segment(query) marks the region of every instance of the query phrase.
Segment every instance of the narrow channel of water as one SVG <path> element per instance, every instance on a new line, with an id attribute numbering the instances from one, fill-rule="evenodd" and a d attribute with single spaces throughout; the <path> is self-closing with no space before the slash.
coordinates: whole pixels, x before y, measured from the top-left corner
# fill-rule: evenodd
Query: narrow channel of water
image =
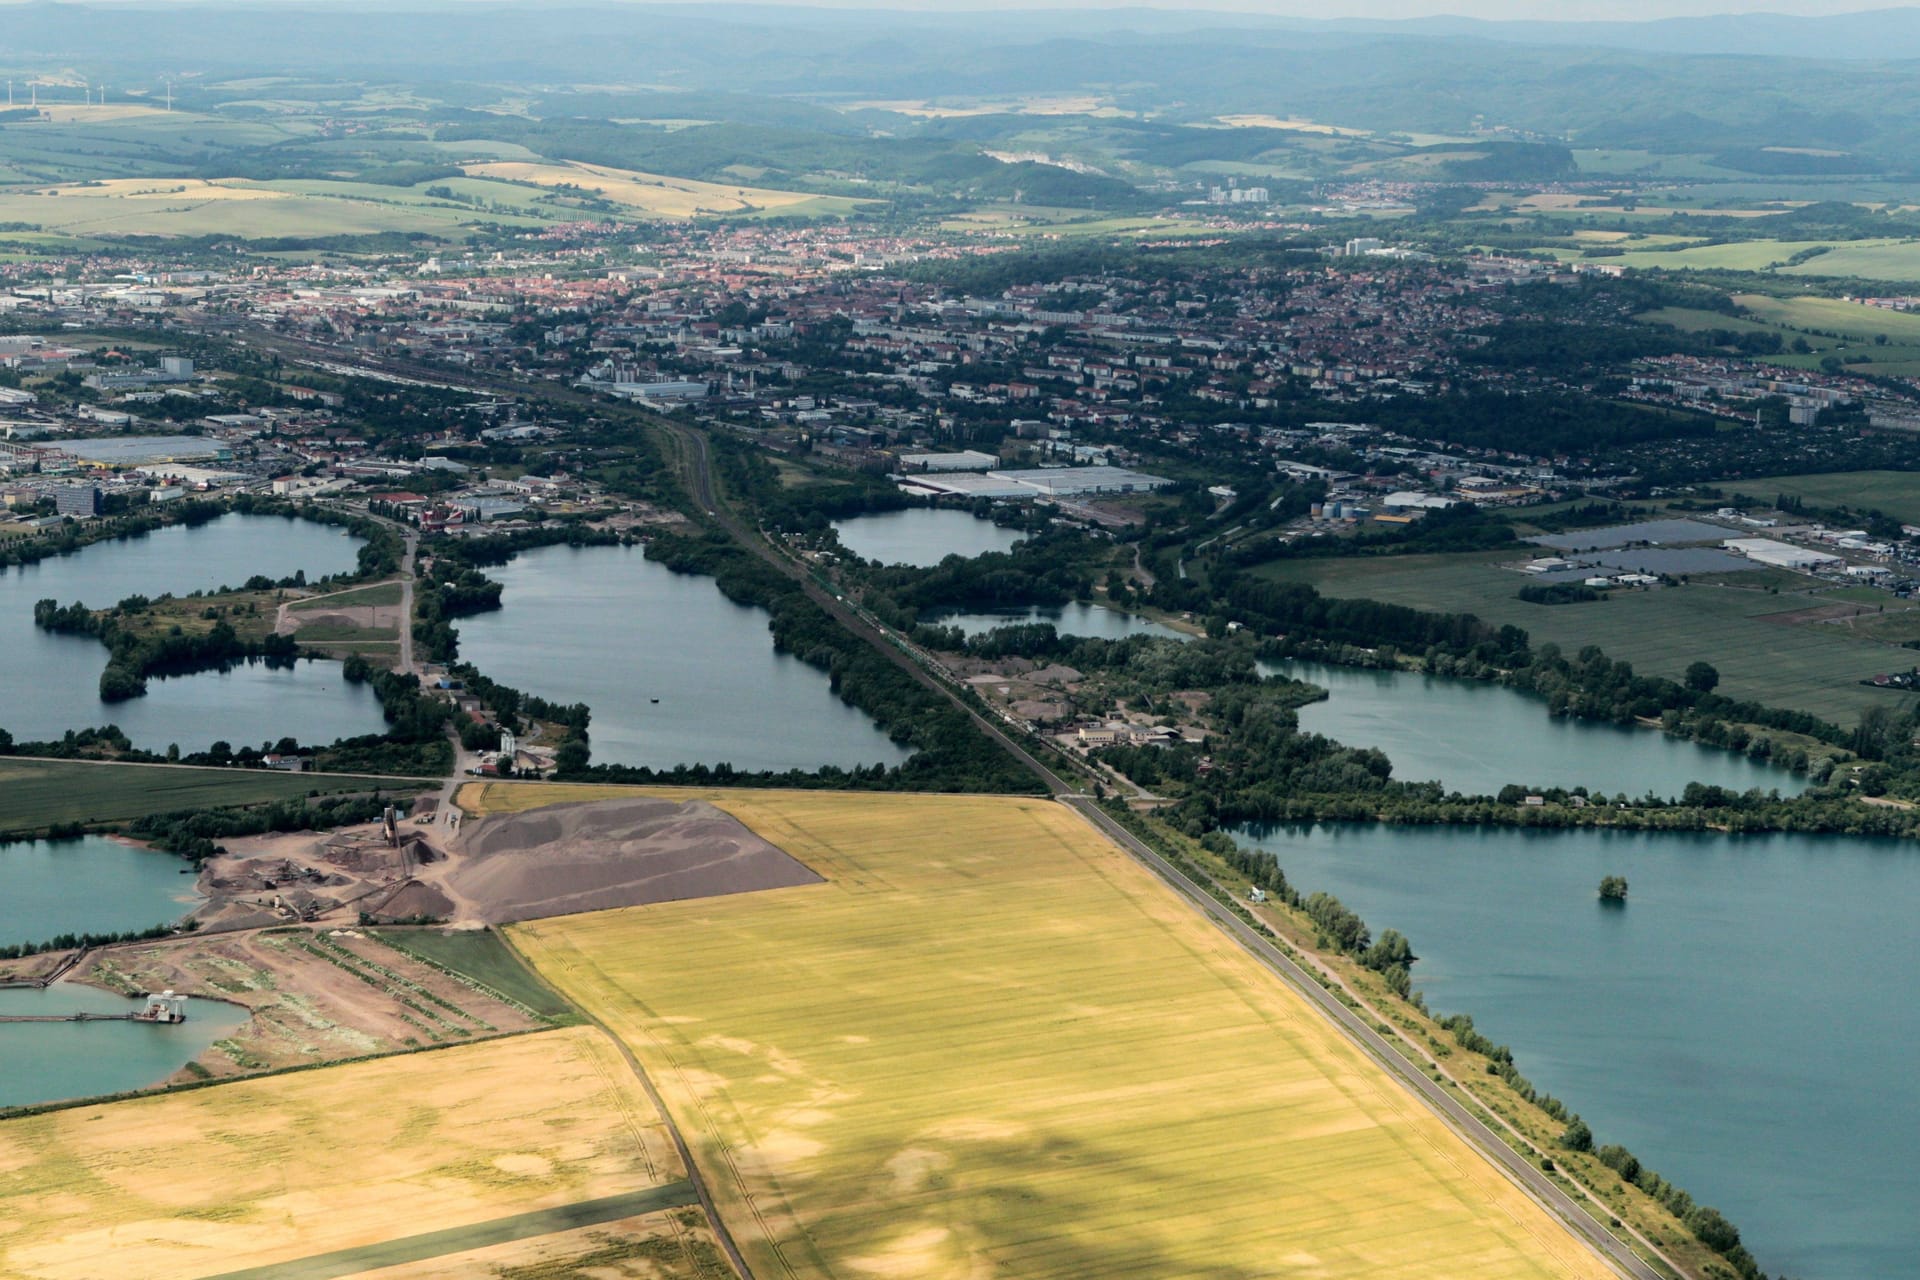
<path id="1" fill-rule="evenodd" d="M 1584 787 L 1608 794 L 1675 796 L 1693 781 L 1743 791 L 1758 787 L 1796 795 L 1808 786 L 1804 776 L 1727 751 L 1668 736 L 1655 730 L 1549 715 L 1546 702 L 1518 690 L 1486 682 L 1304 662 L 1262 663 L 1258 667 L 1263 675 L 1283 675 L 1327 688 L 1329 698 L 1299 709 L 1300 727 L 1353 747 L 1379 747 L 1393 763 L 1393 777 L 1402 781 L 1439 780 L 1447 789 L 1468 794 L 1493 794 L 1509 783 L 1538 787 Z"/>
<path id="2" fill-rule="evenodd" d="M 746 771 L 901 763 L 910 754 L 834 693 L 828 675 L 774 648 L 766 611 L 729 602 L 711 578 L 678 574 L 645 559 L 639 548 L 553 546 L 527 551 L 489 574 L 504 584 L 502 609 L 459 621 L 461 657 L 501 683 L 562 703 L 584 701 L 592 707 L 590 737 L 595 762 L 664 768 L 686 763 L 729 764 Z"/>
<path id="3" fill-rule="evenodd" d="M 1910 843 L 1825 837 L 1321 826 L 1239 831 L 1237 837 L 1270 852 L 1298 890 L 1332 892 L 1378 931 L 1400 929 L 1420 957 L 1413 978 L 1437 1013 L 1470 1012 L 1481 1032 L 1511 1047 L 1524 1075 L 1583 1114 L 1600 1142 L 1623 1143 L 1647 1165 L 1730 1217 L 1766 1271 L 1823 1280 L 1877 1280 L 1911 1273 L 1920 1250 L 1913 1151 L 1920 1142 L 1920 1086 L 1910 1062 L 1920 1038 L 1920 1008 L 1904 985 L 1920 963 L 1920 848 Z M 1625 875 L 1631 891 L 1624 909 L 1601 905 L 1596 885 L 1607 874 Z"/>
<path id="4" fill-rule="evenodd" d="M 190 998 L 185 1023 L 165 1025 L 111 1021 L 0 1024 L 0 1108 L 123 1092 L 156 1086 L 217 1041 L 234 1033 L 250 1016 L 244 1008 L 223 1001 Z M 0 989 L 0 1016 L 62 1016 L 80 1012 L 115 1015 L 136 1011 L 139 1001 L 94 988 L 64 981 L 46 989 Z"/>
<path id="5" fill-rule="evenodd" d="M 360 542 L 329 526 L 278 517 L 231 514 L 199 527 L 172 526 L 138 538 L 103 542 L 29 566 L 0 570 L 0 723 L 20 741 L 55 739 L 68 730 L 116 723 L 141 748 L 158 751 L 176 743 L 185 751 L 203 750 L 219 739 L 238 747 L 291 735 L 308 744 L 379 731 L 384 722 L 371 692 L 343 681 L 338 663 L 305 662 L 279 672 L 251 663 L 224 673 L 206 673 L 150 682 L 146 698 L 108 704 L 98 699 L 98 681 L 108 653 L 95 638 L 50 634 L 35 627 L 32 606 L 43 597 L 101 609 L 134 594 L 153 596 L 239 586 L 257 573 L 278 579 L 303 569 L 311 579 L 353 569 Z"/>
<path id="6" fill-rule="evenodd" d="M 0 843 L 0 945 L 40 942 L 64 933 L 120 933 L 175 922 L 200 903 L 188 862 L 160 852 L 92 835 L 72 840 Z"/>
<path id="7" fill-rule="evenodd" d="M 859 516 L 832 524 L 842 545 L 855 555 L 884 564 L 901 564 L 918 567 L 932 567 L 951 554 L 971 558 L 985 553 L 1010 551 L 1025 535 L 958 509 L 921 507 Z"/>

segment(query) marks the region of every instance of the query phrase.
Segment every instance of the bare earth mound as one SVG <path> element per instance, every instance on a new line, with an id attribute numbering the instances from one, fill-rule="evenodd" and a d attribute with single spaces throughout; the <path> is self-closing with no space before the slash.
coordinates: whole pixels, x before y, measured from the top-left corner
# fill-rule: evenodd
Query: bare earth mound
<path id="1" fill-rule="evenodd" d="M 704 801 L 678 802 L 653 798 L 631 798 L 560 805 L 486 819 L 465 834 L 463 856 L 450 868 L 443 885 L 448 893 L 485 919 L 506 922 L 819 883 L 819 875 L 724 812 Z"/>

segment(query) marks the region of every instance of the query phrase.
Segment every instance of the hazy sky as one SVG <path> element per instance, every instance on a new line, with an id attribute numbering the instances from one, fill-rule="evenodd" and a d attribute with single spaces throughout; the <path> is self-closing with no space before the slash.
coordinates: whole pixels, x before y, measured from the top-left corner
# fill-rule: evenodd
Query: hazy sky
<path id="1" fill-rule="evenodd" d="M 824 0 L 740 0 L 749 3 L 859 10 L 996 10 L 1147 8 L 1192 11 L 1231 11 L 1319 18 L 1397 19 L 1446 15 L 1502 20 L 1601 21 L 1749 13 L 1826 15 L 1915 6 L 1915 0 L 1502 0 Z M 246 7 L 261 3 L 296 3 L 310 8 L 320 0 L 213 0 L 219 4 Z M 143 0 L 93 0 L 97 3 L 143 5 Z M 36 0 L 0 0 L 1 7 Z M 657 3 L 684 4 L 694 0 L 653 0 Z M 367 0 L 353 0 L 356 8 Z M 429 6 L 445 0 L 427 0 Z"/>
<path id="2" fill-rule="evenodd" d="M 957 5 L 925 0 L 839 0 L 827 7 L 899 9 L 912 8 L 1093 8 L 1138 7 L 1271 13 L 1318 18 L 1401 18 L 1448 15 L 1490 19 L 1581 20 L 1645 20 L 1672 17 L 1764 12 L 1809 15 L 1848 13 L 1871 9 L 1901 7 L 1898 0 L 1689 0 L 1457 0 L 1326 0 L 1322 4 L 1292 0 L 1204 0 L 1190 4 L 1134 0 L 962 0 Z M 812 4 L 815 0 L 770 0 L 781 4 Z"/>
<path id="3" fill-rule="evenodd" d="M 1827 15 L 1913 6 L 1913 0 L 1316 0 L 1074 0 L 824 0 L 744 0 L 744 2 L 844 9 L 910 10 L 1138 8 L 1266 13 L 1315 18 L 1401 18 L 1452 15 L 1489 19 L 1574 21 L 1593 20 L 1647 20 L 1671 17 L 1748 13 Z M 687 0 L 660 0 L 666 3 L 683 3 Z"/>
<path id="4" fill-rule="evenodd" d="M 1286 0 L 1227 0 L 1203 7 L 1284 13 L 1317 17 L 1405 18 L 1447 14 L 1492 19 L 1524 19 L 1566 21 L 1595 20 L 1647 20 L 1671 17 L 1763 12 L 1811 15 L 1850 13 L 1867 9 L 1896 7 L 1893 3 L 1879 4 L 1861 0 L 1556 0 L 1551 4 L 1533 0 L 1335 0 L 1319 5 L 1294 4 Z"/>

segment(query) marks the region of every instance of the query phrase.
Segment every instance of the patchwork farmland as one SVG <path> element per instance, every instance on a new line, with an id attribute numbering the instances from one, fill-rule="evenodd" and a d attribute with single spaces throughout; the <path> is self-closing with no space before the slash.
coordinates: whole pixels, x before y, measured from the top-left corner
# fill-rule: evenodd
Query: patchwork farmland
<path id="1" fill-rule="evenodd" d="M 826 883 L 542 920 L 511 931 L 541 972 L 604 1021 L 639 1057 L 677 1119 L 755 1275 L 770 1278 L 998 1274 L 1040 1277 L 1307 1274 L 1324 1277 L 1600 1277 L 1614 1272 L 1284 985 L 1069 810 L 1037 800 L 720 791 L 699 793 L 826 877 Z M 571 789 L 469 787 L 461 800 L 472 809 L 582 798 Z"/>

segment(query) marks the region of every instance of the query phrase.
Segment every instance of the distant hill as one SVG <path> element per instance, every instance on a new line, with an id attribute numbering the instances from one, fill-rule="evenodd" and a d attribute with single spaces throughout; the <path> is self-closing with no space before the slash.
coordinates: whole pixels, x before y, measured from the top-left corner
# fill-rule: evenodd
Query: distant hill
<path id="1" fill-rule="evenodd" d="M 442 84 L 443 102 L 485 107 L 485 84 L 652 84 L 653 93 L 542 93 L 523 111 L 552 120 L 689 119 L 848 137 L 913 129 L 910 119 L 844 115 L 851 103 L 940 97 L 1011 100 L 1050 94 L 1093 94 L 1164 123 L 1203 123 L 1230 113 L 1290 116 L 1361 128 L 1722 157 L 1747 172 L 1910 175 L 1920 154 L 1920 92 L 1920 8 L 1827 18 L 1752 16 L 1635 23 L 1478 22 L 1454 18 L 1395 23 L 1321 22 L 1164 10 L 909 13 L 713 5 L 444 5 L 417 9 L 266 6 L 242 2 L 220 7 L 5 5 L 0 55 L 10 72 L 55 66 L 132 91 L 169 77 L 186 100 L 215 107 L 237 95 L 219 82 L 278 76 Z"/>

